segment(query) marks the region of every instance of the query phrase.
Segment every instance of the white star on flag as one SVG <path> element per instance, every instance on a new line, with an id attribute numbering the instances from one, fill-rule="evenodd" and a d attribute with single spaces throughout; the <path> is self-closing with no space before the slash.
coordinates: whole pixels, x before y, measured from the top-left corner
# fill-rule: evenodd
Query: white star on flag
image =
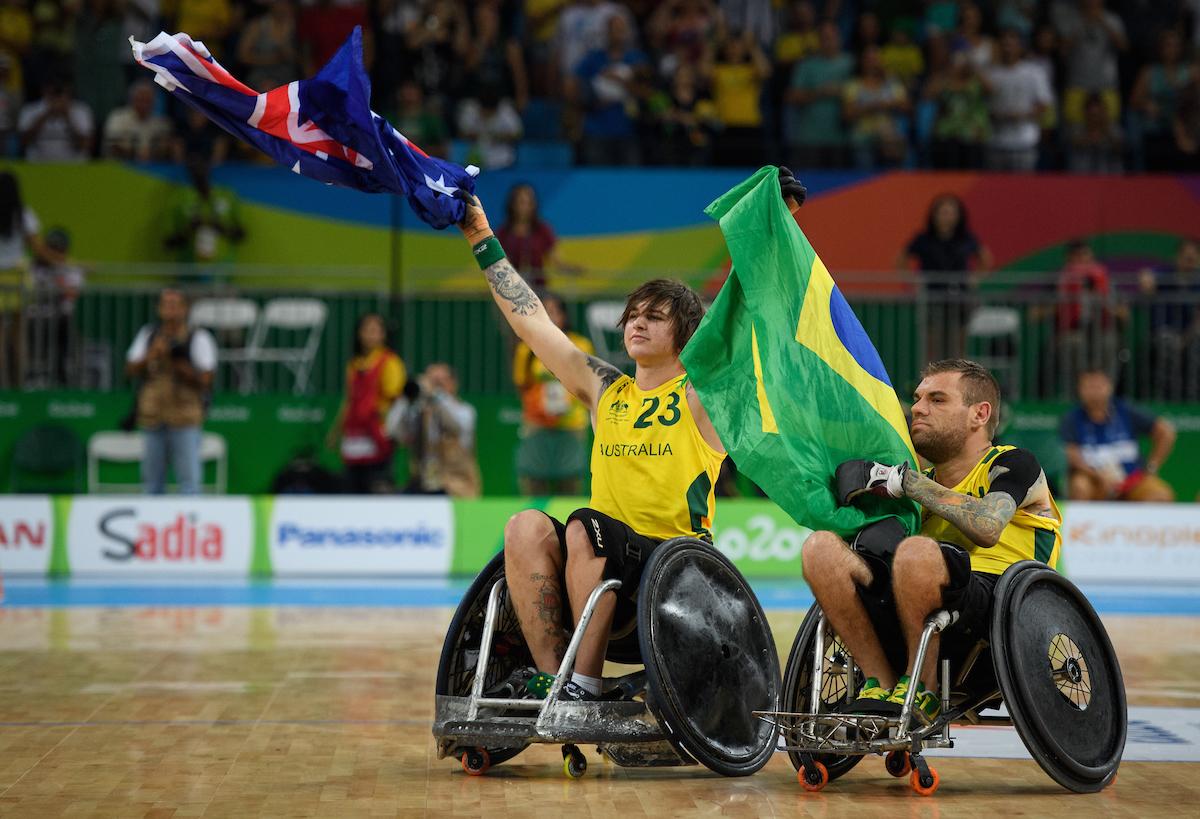
<path id="1" fill-rule="evenodd" d="M 438 180 L 433 180 L 429 175 L 425 174 L 424 179 L 427 186 L 431 189 L 451 197 L 452 195 L 459 190 L 457 187 L 445 185 L 444 174 L 439 176 Z"/>

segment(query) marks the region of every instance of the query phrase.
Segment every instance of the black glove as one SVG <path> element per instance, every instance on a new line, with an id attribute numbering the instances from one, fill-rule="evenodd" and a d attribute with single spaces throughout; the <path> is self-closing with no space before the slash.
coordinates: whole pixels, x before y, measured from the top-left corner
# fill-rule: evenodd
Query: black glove
<path id="1" fill-rule="evenodd" d="M 780 166 L 778 171 L 781 193 L 784 198 L 793 197 L 796 201 L 798 205 L 803 205 L 806 199 L 807 193 L 806 187 L 797 180 L 796 180 L 792 171 L 786 167 Z"/>
<path id="2" fill-rule="evenodd" d="M 849 460 L 839 465 L 835 471 L 836 495 L 839 505 L 848 505 L 857 497 L 865 493 L 869 493 L 884 497 L 899 498 L 904 496 L 903 480 L 909 464 L 893 466 L 866 460 Z"/>

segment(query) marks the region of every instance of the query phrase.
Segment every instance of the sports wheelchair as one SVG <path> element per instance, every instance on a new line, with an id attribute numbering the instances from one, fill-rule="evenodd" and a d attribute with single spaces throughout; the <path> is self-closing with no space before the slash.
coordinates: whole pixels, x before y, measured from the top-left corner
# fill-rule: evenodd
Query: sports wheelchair
<path id="1" fill-rule="evenodd" d="M 919 718 L 913 706 L 917 686 L 911 685 L 898 717 L 850 713 L 844 706 L 854 700 L 864 678 L 840 638 L 831 630 L 818 604 L 812 605 L 794 641 L 785 670 L 782 711 L 759 711 L 755 715 L 781 730 L 783 745 L 804 789 L 815 792 L 852 769 L 868 754 L 885 755 L 885 769 L 895 777 L 909 776 L 912 789 L 922 795 L 931 795 L 939 788 L 939 775 L 924 759 L 921 749 L 954 747 L 951 725 L 1014 725 L 1028 751 L 1050 777 L 1074 792 L 1097 792 L 1115 779 L 1126 739 L 1127 717 L 1125 692 L 1120 668 L 1105 629 L 1090 603 L 1068 579 L 1038 561 L 1023 561 L 1010 566 L 997 583 L 988 639 L 979 641 L 956 670 L 945 657 L 940 662 L 941 715 L 931 723 Z M 958 614 L 944 610 L 933 613 L 926 621 L 910 677 L 916 680 L 931 637 L 953 623 Z M 996 711 L 1003 705 L 1008 714 L 981 712 Z"/>
<path id="2" fill-rule="evenodd" d="M 577 745 L 590 744 L 618 765 L 633 767 L 701 764 L 725 776 L 744 776 L 758 771 L 770 758 L 778 745 L 775 725 L 752 714 L 779 708 L 780 678 L 778 655 L 763 610 L 744 578 L 728 559 L 706 542 L 690 538 L 675 538 L 658 545 L 644 566 L 635 607 L 618 605 L 606 657 L 615 663 L 643 664 L 645 669 L 605 682 L 623 692 L 622 700 L 568 701 L 559 697 L 564 680 L 569 679 L 583 633 L 602 593 L 620 588 L 620 580 L 603 580 L 591 593 L 573 631 L 555 681 L 544 700 L 489 696 L 516 670 L 533 664 L 506 590 L 503 553 L 495 555 L 469 588 L 454 615 L 445 640 L 437 674 L 434 733 L 439 758 L 457 756 L 467 774 L 481 775 L 493 765 L 512 759 L 532 743 L 563 744 L 564 773 L 572 779 L 584 775 L 588 763 Z"/>

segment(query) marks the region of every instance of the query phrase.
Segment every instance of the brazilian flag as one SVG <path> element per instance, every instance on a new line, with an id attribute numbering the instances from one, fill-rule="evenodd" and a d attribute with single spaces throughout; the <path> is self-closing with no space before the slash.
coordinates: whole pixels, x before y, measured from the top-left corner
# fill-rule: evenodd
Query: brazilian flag
<path id="1" fill-rule="evenodd" d="M 837 464 L 854 457 L 918 466 L 904 413 L 877 351 L 830 275 L 790 213 L 781 196 L 776 167 L 767 166 L 713 202 L 705 212 L 719 223 L 733 261 L 732 273 L 680 358 L 722 441 L 739 468 L 801 525 L 851 536 L 869 522 L 898 515 L 912 534 L 920 527 L 917 504 L 869 496 L 850 507 L 837 507 L 832 482 Z"/>

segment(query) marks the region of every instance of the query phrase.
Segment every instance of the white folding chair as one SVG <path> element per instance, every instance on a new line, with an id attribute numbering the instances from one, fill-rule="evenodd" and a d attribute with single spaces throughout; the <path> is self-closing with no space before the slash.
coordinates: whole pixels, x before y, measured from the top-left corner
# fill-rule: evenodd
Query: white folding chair
<path id="1" fill-rule="evenodd" d="M 210 432 L 204 432 L 201 437 L 200 450 L 200 457 L 202 468 L 204 464 L 210 461 L 215 461 L 215 476 L 213 484 L 204 484 L 201 490 L 214 494 L 221 495 L 225 494 L 227 487 L 228 455 L 226 440 L 222 435 Z"/>
<path id="2" fill-rule="evenodd" d="M 250 363 L 279 363 L 291 371 L 294 378 L 294 394 L 301 394 L 306 391 L 327 315 L 327 306 L 320 299 L 282 297 L 269 300 L 263 308 L 245 354 Z M 266 346 L 271 329 L 294 332 L 305 332 L 303 343 L 292 347 Z"/>
<path id="3" fill-rule="evenodd" d="M 622 339 L 623 335 L 618 323 L 626 307 L 623 301 L 596 301 L 587 305 L 585 315 L 588 331 L 598 356 L 604 360 L 621 369 L 625 369 L 632 361 L 625 352 Z"/>
<path id="4" fill-rule="evenodd" d="M 133 463 L 140 464 L 144 458 L 145 448 L 142 434 L 137 432 L 101 431 L 93 434 L 88 441 L 87 452 L 87 484 L 89 493 L 137 492 L 141 490 L 141 483 L 113 483 L 100 481 L 100 462 L 122 463 L 127 464 Z"/>
<path id="5" fill-rule="evenodd" d="M 253 367 L 247 363 L 247 349 L 258 321 L 259 311 L 257 303 L 248 298 L 208 298 L 197 300 L 190 310 L 190 322 L 192 326 L 205 328 L 215 333 L 219 347 L 218 364 L 227 364 L 236 371 L 239 385 L 244 385 L 250 377 L 247 371 Z M 238 344 L 230 344 L 230 339 L 239 339 Z"/>
<path id="6" fill-rule="evenodd" d="M 140 482 L 128 483 L 102 482 L 100 478 L 100 466 L 102 462 L 133 464 L 140 464 L 145 456 L 145 446 L 143 434 L 139 432 L 103 431 L 92 434 L 87 449 L 87 480 L 89 493 L 139 493 L 142 487 Z M 205 432 L 201 436 L 200 451 L 201 466 L 210 461 L 216 462 L 214 483 L 202 484 L 201 491 L 212 494 L 224 494 L 227 487 L 228 457 L 226 439 L 217 433 Z"/>

